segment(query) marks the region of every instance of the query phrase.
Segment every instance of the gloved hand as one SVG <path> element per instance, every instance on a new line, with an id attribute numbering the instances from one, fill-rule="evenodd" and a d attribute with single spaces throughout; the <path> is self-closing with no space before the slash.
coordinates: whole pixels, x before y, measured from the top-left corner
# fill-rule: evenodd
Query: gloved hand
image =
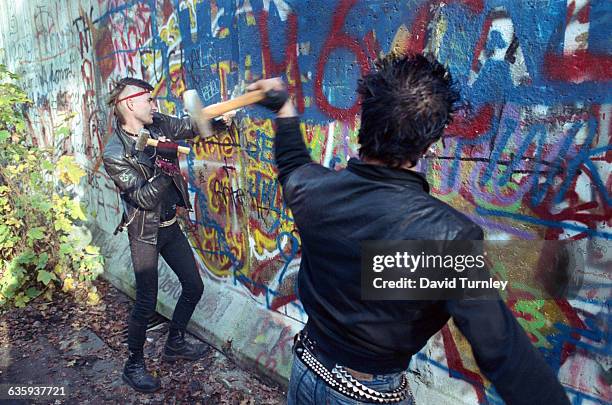
<path id="1" fill-rule="evenodd" d="M 265 92 L 266 97 L 257 103 L 261 105 L 278 114 L 281 109 L 287 104 L 292 104 L 288 102 L 289 96 L 288 92 L 287 92 L 285 83 L 279 78 L 273 78 L 269 79 L 262 79 L 250 84 L 247 88 L 248 91 L 260 90 Z"/>
<path id="2" fill-rule="evenodd" d="M 173 176 L 181 172 L 177 164 L 175 163 L 177 159 L 177 154 L 178 144 L 171 142 L 159 142 L 157 146 L 157 154 L 155 162 L 156 166 L 164 173 L 169 176 Z"/>
<path id="3" fill-rule="evenodd" d="M 160 141 L 156 147 L 157 155 L 162 157 L 168 160 L 175 160 L 178 155 L 178 144 L 168 141 Z"/>
<path id="4" fill-rule="evenodd" d="M 263 106 L 276 113 L 283 107 L 289 96 L 288 91 L 287 93 L 286 89 L 281 90 L 276 90 L 274 89 L 266 91 L 266 97 L 262 100 L 257 103 Z"/>
<path id="5" fill-rule="evenodd" d="M 177 164 L 173 161 L 166 159 L 159 155 L 155 159 L 155 164 L 161 171 L 163 173 L 171 177 L 175 175 L 180 173 L 180 170 Z"/>

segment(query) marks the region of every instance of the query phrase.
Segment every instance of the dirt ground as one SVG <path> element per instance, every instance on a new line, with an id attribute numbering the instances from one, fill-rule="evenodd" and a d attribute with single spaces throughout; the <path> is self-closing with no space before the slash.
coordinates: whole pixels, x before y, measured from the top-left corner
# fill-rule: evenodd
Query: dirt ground
<path id="1" fill-rule="evenodd" d="M 241 369 L 222 353 L 212 348 L 206 357 L 196 362 L 179 362 L 170 364 L 160 361 L 168 325 L 165 321 L 148 332 L 145 353 L 148 368 L 162 378 L 162 390 L 152 394 L 141 394 L 134 391 L 121 380 L 122 367 L 127 355 L 126 336 L 126 322 L 131 305 L 131 299 L 104 280 L 98 280 L 97 287 L 104 301 L 96 308 L 74 303 L 69 296 L 56 296 L 53 303 L 34 302 L 26 308 L 11 310 L 0 319 L 0 384 L 66 386 L 66 396 L 24 400 L 0 399 L 0 404 L 46 403 L 53 404 L 164 404 L 285 404 L 285 395 L 279 387 L 265 383 L 252 373 Z"/>

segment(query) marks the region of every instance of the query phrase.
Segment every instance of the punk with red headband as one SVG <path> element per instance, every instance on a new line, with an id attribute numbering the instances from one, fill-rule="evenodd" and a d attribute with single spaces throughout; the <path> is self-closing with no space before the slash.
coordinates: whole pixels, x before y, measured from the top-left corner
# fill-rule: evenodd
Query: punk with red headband
<path id="1" fill-rule="evenodd" d="M 160 380 L 147 371 L 144 359 L 143 350 L 148 322 L 155 313 L 158 287 L 158 259 L 160 254 L 178 277 L 182 290 L 173 314 L 162 359 L 166 361 L 202 359 L 209 348 L 203 344 L 192 344 L 185 339 L 186 327 L 203 292 L 203 285 L 192 250 L 176 219 L 177 207 L 183 207 L 191 211 L 186 182 L 179 170 L 177 141 L 199 136 L 197 128 L 189 117 L 179 118 L 159 113 L 152 93 L 154 89 L 147 81 L 128 77 L 117 81 L 109 96 L 108 105 L 115 117 L 111 136 L 103 154 L 103 161 L 105 169 L 118 188 L 123 206 L 123 216 L 115 233 L 127 229 L 136 284 L 136 300 L 128 322 L 128 342 L 129 356 L 123 370 L 123 380 L 138 392 L 154 392 L 160 388 Z"/>

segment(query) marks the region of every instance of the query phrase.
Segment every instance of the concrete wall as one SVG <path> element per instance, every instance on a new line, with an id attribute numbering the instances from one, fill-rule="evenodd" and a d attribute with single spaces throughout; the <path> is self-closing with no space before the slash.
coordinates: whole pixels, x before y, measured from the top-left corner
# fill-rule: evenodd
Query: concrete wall
<path id="1" fill-rule="evenodd" d="M 159 0 L 130 1 L 100 0 L 1 0 L 0 5 L 0 60 L 21 75 L 34 104 L 27 114 L 39 144 L 56 146 L 58 153 L 75 154 L 90 174 L 78 192 L 92 214 L 92 234 L 108 258 L 108 278 L 127 292 L 134 292 L 126 236 L 111 237 L 121 211 L 115 188 L 103 171 L 94 171 L 110 120 L 103 101 L 112 79 L 128 75 L 141 76 L 153 84 L 163 112 L 182 114 L 181 93 L 195 87 L 207 105 L 241 93 L 247 81 L 285 74 L 298 103 L 312 156 L 328 167 L 341 167 L 356 153 L 357 101 L 354 92 L 356 80 L 376 54 L 393 50 L 430 50 L 448 65 L 460 83 L 466 106 L 446 136 L 444 146 L 423 167 L 437 196 L 457 207 L 485 228 L 490 239 L 583 239 L 595 256 L 589 265 L 593 272 L 611 268 L 612 252 L 604 248 L 612 237 L 611 216 L 610 80 L 612 76 L 611 3 L 605 0 L 439 1 L 333 1 L 235 0 L 199 1 Z M 196 211 L 184 221 L 205 282 L 205 295 L 196 311 L 194 328 L 209 340 L 232 351 L 239 361 L 258 367 L 260 371 L 281 381 L 289 375 L 291 338 L 307 318 L 292 290 L 300 258 L 299 239 L 290 213 L 284 205 L 272 165 L 272 128 L 269 114 L 259 109 L 241 111 L 237 128 L 194 146 L 194 152 L 181 163 Z M 601 404 L 611 402 L 610 279 L 593 277 L 577 300 L 508 302 L 565 386 L 575 404 Z M 411 380 L 419 403 L 453 404 L 502 403 L 492 386 L 478 371 L 466 340 L 449 324 L 413 359 Z M 181 287 L 165 265 L 160 273 L 160 310 L 168 316 Z M 55 137 L 52 130 L 64 121 L 73 129 L 69 138 Z M 536 265 L 537 257 L 515 259 Z"/>

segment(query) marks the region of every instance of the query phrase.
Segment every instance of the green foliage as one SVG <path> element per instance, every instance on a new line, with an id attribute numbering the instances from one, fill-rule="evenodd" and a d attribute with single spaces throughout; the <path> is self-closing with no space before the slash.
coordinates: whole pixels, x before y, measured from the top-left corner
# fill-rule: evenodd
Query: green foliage
<path id="1" fill-rule="evenodd" d="M 0 310 L 13 306 L 21 307 L 42 294 L 47 299 L 51 299 L 54 290 L 62 289 L 94 305 L 100 300 L 92 282 L 103 270 L 103 260 L 98 247 L 80 244 L 74 238 L 75 231 L 88 219 L 78 199 L 66 190 L 79 183 L 85 172 L 71 156 L 55 157 L 53 148 L 38 147 L 33 144 L 34 135 L 26 130 L 23 110 L 29 102 L 26 94 L 16 83 L 18 76 L 8 71 L 5 66 L 0 65 Z M 67 125 L 55 129 L 57 136 L 66 137 L 70 133 Z"/>

